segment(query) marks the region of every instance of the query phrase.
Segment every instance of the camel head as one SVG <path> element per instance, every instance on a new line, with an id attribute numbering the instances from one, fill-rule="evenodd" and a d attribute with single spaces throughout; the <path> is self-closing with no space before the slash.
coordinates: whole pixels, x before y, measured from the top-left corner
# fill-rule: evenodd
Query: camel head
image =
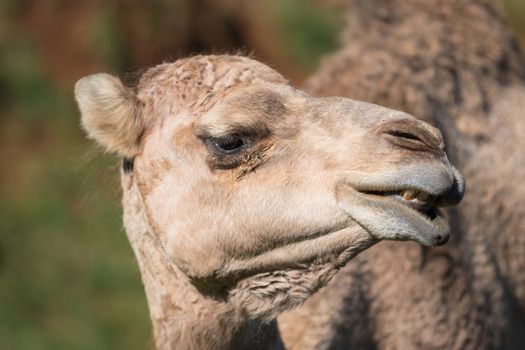
<path id="1" fill-rule="evenodd" d="M 449 237 L 448 225 L 440 207 L 458 204 L 463 194 L 464 180 L 447 159 L 441 134 L 437 129 L 407 114 L 371 104 L 343 98 L 316 98 L 294 88 L 274 70 L 252 59 L 235 56 L 197 56 L 154 67 L 146 72 L 135 87 L 127 87 L 116 77 L 105 74 L 88 75 L 77 83 L 75 93 L 82 115 L 82 124 L 89 136 L 109 150 L 123 156 L 124 221 L 128 233 L 136 229 L 139 216 L 164 255 L 203 293 L 228 300 L 250 317 L 268 317 L 301 303 L 323 285 L 352 257 L 380 240 L 408 240 L 431 246 L 443 244 Z"/>

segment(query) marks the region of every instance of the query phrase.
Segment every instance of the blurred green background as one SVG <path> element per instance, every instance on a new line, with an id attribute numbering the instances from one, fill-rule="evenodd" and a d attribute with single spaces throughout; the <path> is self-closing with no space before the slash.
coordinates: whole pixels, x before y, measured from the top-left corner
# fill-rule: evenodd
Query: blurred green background
<path id="1" fill-rule="evenodd" d="M 197 52 L 236 52 L 239 47 L 274 67 L 294 82 L 299 83 L 316 68 L 321 56 L 337 49 L 337 37 L 343 23 L 340 1 L 320 0 L 268 0 L 260 1 L 210 0 L 98 1 L 30 0 L 1 0 L 0 6 L 0 349 L 145 349 L 151 346 L 151 334 L 145 299 L 137 266 L 122 228 L 119 205 L 120 197 L 117 159 L 104 155 L 87 141 L 79 127 L 79 116 L 72 95 L 73 85 L 78 78 L 91 73 L 103 71 L 122 74 Z M 506 0 L 505 5 L 508 19 L 523 46 L 525 42 L 525 0 Z"/>

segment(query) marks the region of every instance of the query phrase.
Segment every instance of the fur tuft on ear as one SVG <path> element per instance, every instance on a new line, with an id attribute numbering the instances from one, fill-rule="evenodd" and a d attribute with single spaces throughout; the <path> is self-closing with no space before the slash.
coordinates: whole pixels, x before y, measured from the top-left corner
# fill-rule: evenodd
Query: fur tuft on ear
<path id="1" fill-rule="evenodd" d="M 122 156 L 131 158 L 137 154 L 139 139 L 144 130 L 144 121 L 141 114 L 142 106 L 133 91 L 123 85 L 119 78 L 103 73 L 88 76 L 81 79 L 75 84 L 75 97 L 81 113 L 81 123 L 90 138 L 95 140 L 109 151 L 118 153 Z"/>

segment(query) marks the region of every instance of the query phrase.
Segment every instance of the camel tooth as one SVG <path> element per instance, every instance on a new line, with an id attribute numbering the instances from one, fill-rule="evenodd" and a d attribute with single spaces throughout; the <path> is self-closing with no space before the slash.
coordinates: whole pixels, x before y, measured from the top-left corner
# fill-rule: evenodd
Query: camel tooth
<path id="1" fill-rule="evenodd" d="M 419 192 L 417 195 L 417 199 L 422 202 L 426 202 L 430 199 L 431 195 L 425 192 Z"/>
<path id="2" fill-rule="evenodd" d="M 406 190 L 405 190 L 402 196 L 404 200 L 410 201 L 416 198 L 416 196 L 417 192 L 414 190 L 408 189 Z"/>

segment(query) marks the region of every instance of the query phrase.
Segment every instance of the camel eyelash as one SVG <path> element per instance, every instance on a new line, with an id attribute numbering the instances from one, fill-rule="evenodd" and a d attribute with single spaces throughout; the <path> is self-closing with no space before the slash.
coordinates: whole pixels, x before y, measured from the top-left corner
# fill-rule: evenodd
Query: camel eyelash
<path id="1" fill-rule="evenodd" d="M 208 160 L 210 167 L 218 169 L 232 169 L 242 164 L 244 160 L 246 152 L 253 146 L 253 140 L 244 135 L 236 134 L 231 134 L 219 137 L 207 137 L 203 138 L 203 141 L 209 150 L 210 154 Z"/>
<path id="2" fill-rule="evenodd" d="M 226 134 L 219 136 L 212 135 L 204 130 L 201 129 L 197 134 L 209 150 L 208 163 L 211 168 L 220 169 L 232 169 L 245 164 L 250 157 L 252 153 L 257 153 L 257 145 L 270 134 L 269 129 L 260 125 L 248 127 L 232 127 L 232 130 Z"/>
<path id="3" fill-rule="evenodd" d="M 209 138 L 206 140 L 207 146 L 213 150 L 213 151 L 222 155 L 232 155 L 240 152 L 250 147 L 251 143 L 250 139 L 245 136 L 237 134 L 232 134 L 221 137 L 215 138 Z"/>

